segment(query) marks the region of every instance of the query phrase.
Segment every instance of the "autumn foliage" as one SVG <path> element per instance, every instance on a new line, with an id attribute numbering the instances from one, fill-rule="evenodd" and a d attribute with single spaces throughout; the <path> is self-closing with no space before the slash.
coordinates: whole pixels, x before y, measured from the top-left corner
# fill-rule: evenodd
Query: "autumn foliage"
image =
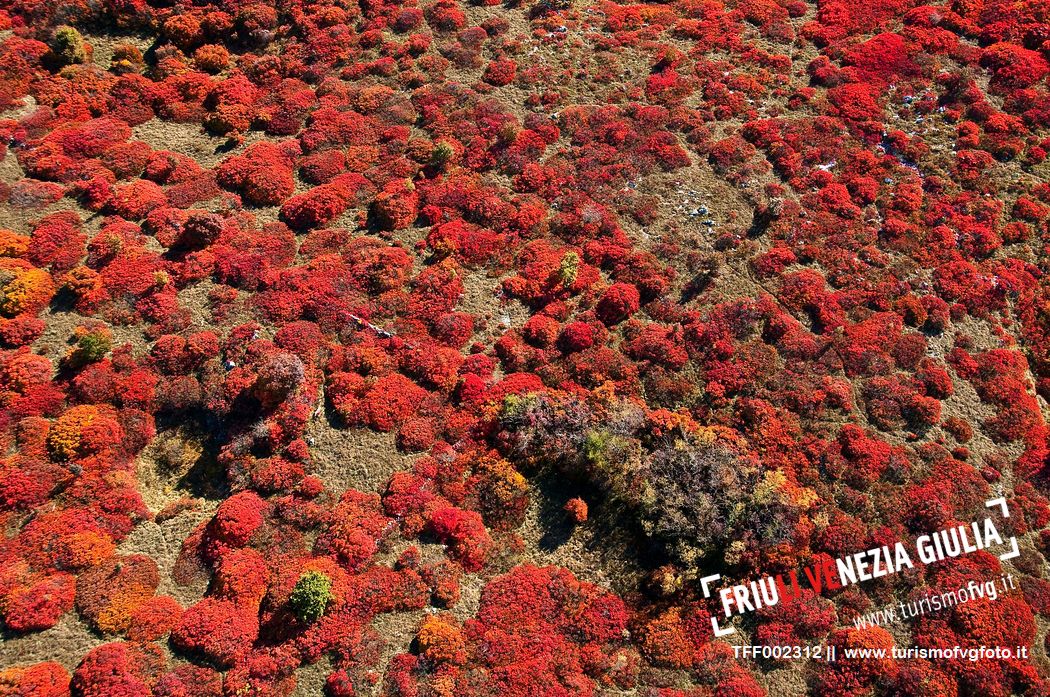
<path id="1" fill-rule="evenodd" d="M 994 520 L 1019 541 L 1020 556 L 1003 562 L 989 549 L 843 589 L 816 589 L 738 621 L 733 643 L 834 646 L 838 649 L 1046 644 L 1050 500 L 1045 400 L 1050 399 L 1050 171 L 1050 27 L 1039 3 L 673 0 L 657 3 L 477 0 L 163 3 L 141 0 L 16 0 L 0 8 L 0 620 L 1 694 L 54 697 L 284 695 L 323 688 L 327 695 L 754 697 L 791 687 L 819 695 L 1038 695 L 1050 692 L 1044 655 L 975 663 L 948 658 L 788 663 L 740 657 L 709 625 L 718 601 L 703 597 L 702 580 L 717 572 L 725 585 L 829 564 L 836 558 L 996 514 L 985 502 L 1003 496 L 1012 515 Z M 856 625 L 867 612 L 1007 574 L 1018 584 L 1002 594 L 885 628 Z"/>

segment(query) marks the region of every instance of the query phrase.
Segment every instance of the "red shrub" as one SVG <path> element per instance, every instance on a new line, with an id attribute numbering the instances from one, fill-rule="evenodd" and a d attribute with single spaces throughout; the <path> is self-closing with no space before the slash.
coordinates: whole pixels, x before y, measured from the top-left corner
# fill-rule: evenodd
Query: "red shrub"
<path id="1" fill-rule="evenodd" d="M 299 163 L 299 173 L 303 180 L 311 184 L 322 184 L 327 183 L 347 170 L 347 159 L 342 150 L 334 149 L 329 149 L 312 154 L 302 158 Z"/>
<path id="2" fill-rule="evenodd" d="M 496 60 L 489 63 L 486 67 L 482 78 L 485 82 L 497 86 L 504 86 L 510 84 L 515 78 L 517 65 L 511 60 Z"/>
<path id="3" fill-rule="evenodd" d="M 466 24 L 466 17 L 456 4 L 450 0 L 438 0 L 425 8 L 425 16 L 429 24 L 437 31 L 447 32 L 460 29 Z"/>
<path id="4" fill-rule="evenodd" d="M 391 182 L 376 196 L 373 208 L 377 222 L 381 229 L 388 230 L 397 230 L 406 228 L 412 225 L 418 215 L 419 196 L 410 180 L 396 180 Z"/>
<path id="5" fill-rule="evenodd" d="M 48 216 L 34 225 L 27 257 L 39 267 L 51 265 L 54 270 L 68 270 L 80 262 L 84 255 L 87 238 L 80 230 L 81 221 L 74 212 L 63 212 Z"/>
<path id="6" fill-rule="evenodd" d="M 821 673 L 818 679 L 820 688 L 830 695 L 855 695 L 867 690 L 877 681 L 889 680 L 896 676 L 899 667 L 894 659 L 888 657 L 874 660 L 859 659 L 840 660 Z M 893 636 L 880 627 L 861 630 L 844 629 L 836 632 L 829 638 L 829 644 L 835 645 L 838 655 L 844 655 L 844 649 L 882 648 L 888 653 L 894 644 Z"/>
<path id="7" fill-rule="evenodd" d="M 152 677 L 163 670 L 164 656 L 159 647 L 147 644 L 142 645 L 119 642 L 101 645 L 89 651 L 74 672 L 71 683 L 72 692 L 79 697 L 109 697 L 117 694 L 123 697 L 150 697 L 150 691 L 147 681 L 152 682 Z"/>
<path id="8" fill-rule="evenodd" d="M 330 183 L 315 187 L 306 193 L 297 195 L 287 200 L 281 207 L 281 216 L 290 226 L 298 230 L 321 226 L 333 220 L 345 211 L 354 192 L 337 178 Z"/>
<path id="9" fill-rule="evenodd" d="M 455 220 L 432 228 L 426 239 L 427 245 L 436 253 L 442 256 L 453 254 L 465 263 L 475 265 L 484 264 L 497 252 L 501 237 L 494 231 L 467 223 L 461 220 Z"/>
<path id="10" fill-rule="evenodd" d="M 129 640 L 137 642 L 153 641 L 163 638 L 178 624 L 182 613 L 182 607 L 173 598 L 166 596 L 158 596 L 146 601 L 132 612 L 127 634 Z"/>
<path id="11" fill-rule="evenodd" d="M 855 121 L 882 121 L 883 109 L 878 100 L 879 91 L 876 86 L 863 83 L 850 83 L 850 84 L 834 87 L 828 91 L 828 98 L 838 114 L 844 118 Z"/>
<path id="12" fill-rule="evenodd" d="M 572 522 L 576 524 L 584 524 L 588 519 L 588 507 L 585 501 L 580 498 L 571 498 L 565 505 L 564 509 Z"/>
<path id="13" fill-rule="evenodd" d="M 616 283 L 609 287 L 601 297 L 596 308 L 596 313 L 599 319 L 606 325 L 612 325 L 617 324 L 636 312 L 639 308 L 640 302 L 640 295 L 636 287 L 630 284 L 622 283 Z"/>
<path id="14" fill-rule="evenodd" d="M 253 492 L 246 491 L 234 495 L 224 501 L 217 510 L 209 526 L 218 541 L 238 548 L 246 544 L 263 523 L 267 504 Z"/>
<path id="15" fill-rule="evenodd" d="M 917 77 L 920 71 L 909 55 L 909 48 L 904 38 L 898 34 L 882 33 L 863 43 L 851 47 L 844 57 L 843 62 L 854 67 L 862 80 L 889 83 L 897 80 Z"/>
<path id="16" fill-rule="evenodd" d="M 144 179 L 140 179 L 124 185 L 119 185 L 114 188 L 112 197 L 106 202 L 106 211 L 120 216 L 128 220 L 139 220 L 145 217 L 151 211 L 167 204 L 167 198 L 162 188 L 155 183 Z"/>
<path id="17" fill-rule="evenodd" d="M 74 579 L 70 574 L 59 573 L 54 575 L 40 578 L 29 585 L 16 588 L 4 598 L 0 599 L 0 607 L 5 625 L 15 632 L 27 632 L 44 630 L 54 626 L 62 615 L 72 609 L 75 591 Z"/>
<path id="18" fill-rule="evenodd" d="M 102 632 L 117 633 L 126 631 L 131 624 L 133 614 L 154 595 L 160 581 L 157 565 L 152 559 L 143 555 L 131 555 L 124 557 L 113 557 L 81 574 L 76 582 L 76 606 L 78 611 L 93 626 Z"/>
<path id="19" fill-rule="evenodd" d="M 0 693 L 14 697 L 69 697 L 69 685 L 71 676 L 62 666 L 54 662 L 43 662 L 24 667 L 13 667 L 0 671 Z"/>
<path id="20" fill-rule="evenodd" d="M 155 697 L 182 697 L 186 695 L 191 695 L 203 697 L 220 697 L 222 693 L 222 674 L 212 670 L 186 663 L 176 666 L 172 671 L 161 676 L 153 687 L 153 693 Z"/>
<path id="21" fill-rule="evenodd" d="M 216 596 L 237 603 L 245 608 L 258 607 L 267 590 L 270 575 L 264 556 L 252 548 L 232 550 L 223 554 L 218 563 L 213 583 Z"/>
<path id="22" fill-rule="evenodd" d="M 449 553 L 466 571 L 478 571 L 483 567 L 493 548 L 493 544 L 478 513 L 451 507 L 436 509 L 429 515 L 428 530 L 439 542 L 448 545 Z"/>
<path id="23" fill-rule="evenodd" d="M 356 569 L 369 560 L 376 551 L 379 539 L 388 531 L 391 521 L 382 514 L 379 497 L 349 489 L 340 498 L 338 505 L 333 509 L 331 521 L 327 529 L 318 537 L 316 548 L 318 552 L 334 554 L 346 568 Z"/>
<path id="24" fill-rule="evenodd" d="M 300 134 L 299 139 L 305 152 L 313 152 L 321 150 L 325 147 L 339 147 L 375 143 L 378 137 L 372 119 L 351 110 L 340 110 L 330 107 L 322 107 L 311 114 L 308 127 Z"/>
<path id="25" fill-rule="evenodd" d="M 216 169 L 217 183 L 226 188 L 240 191 L 247 202 L 261 206 L 272 206 L 280 204 L 294 192 L 295 184 L 293 174 L 293 165 L 299 152 L 298 142 L 294 141 L 287 141 L 280 144 L 263 142 L 252 145 L 242 154 L 226 159 Z"/>
<path id="26" fill-rule="evenodd" d="M 990 69 L 993 73 L 992 84 L 1003 88 L 1013 89 L 1029 87 L 1043 79 L 1050 70 L 1050 64 L 1038 53 L 1010 43 L 1000 42 L 985 48 L 980 59 L 981 65 Z"/>
<path id="27" fill-rule="evenodd" d="M 187 609 L 172 633 L 172 642 L 180 649 L 203 657 L 220 668 L 229 668 L 246 658 L 259 631 L 258 617 L 252 608 L 246 608 L 235 602 L 210 598 L 205 598 Z"/>
<path id="28" fill-rule="evenodd" d="M 365 394 L 360 405 L 360 417 L 366 425 L 380 431 L 391 431 L 417 412 L 428 395 L 428 392 L 400 374 L 391 374 L 378 379 Z"/>

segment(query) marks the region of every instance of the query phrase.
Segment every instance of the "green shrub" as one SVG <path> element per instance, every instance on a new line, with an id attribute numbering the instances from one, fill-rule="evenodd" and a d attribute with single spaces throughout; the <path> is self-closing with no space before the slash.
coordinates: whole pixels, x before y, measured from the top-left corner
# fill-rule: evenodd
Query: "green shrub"
<path id="1" fill-rule="evenodd" d="M 54 33 L 50 47 L 54 55 L 61 65 L 69 65 L 85 63 L 88 59 L 82 35 L 74 27 L 64 26 L 57 29 Z"/>
<path id="2" fill-rule="evenodd" d="M 94 362 L 102 359 L 112 349 L 112 342 L 109 336 L 103 333 L 86 333 L 79 338 L 76 347 L 77 353 L 87 362 Z"/>
<path id="3" fill-rule="evenodd" d="M 332 597 L 331 590 L 331 581 L 325 574 L 315 571 L 308 571 L 301 576 L 292 591 L 289 602 L 292 610 L 301 621 L 311 623 L 320 618 L 324 613 Z"/>
<path id="4" fill-rule="evenodd" d="M 571 286 L 576 282 L 579 268 L 580 258 L 577 253 L 570 251 L 565 254 L 562 259 L 559 267 L 558 276 L 563 286 L 567 287 Z"/>
<path id="5" fill-rule="evenodd" d="M 441 167 L 445 166 L 452 158 L 455 154 L 453 147 L 449 144 L 444 142 L 440 142 L 435 145 L 431 155 L 431 163 L 436 166 Z"/>

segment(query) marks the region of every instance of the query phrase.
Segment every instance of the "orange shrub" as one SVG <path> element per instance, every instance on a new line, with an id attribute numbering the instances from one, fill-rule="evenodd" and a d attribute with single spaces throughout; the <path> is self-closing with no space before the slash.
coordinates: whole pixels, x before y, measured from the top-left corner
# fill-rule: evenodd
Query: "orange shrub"
<path id="1" fill-rule="evenodd" d="M 466 660 L 465 649 L 465 641 L 454 617 L 450 615 L 430 615 L 424 620 L 417 636 L 418 645 L 421 653 L 425 658 L 435 663 L 445 663 L 462 664 Z"/>
<path id="2" fill-rule="evenodd" d="M 77 455 L 81 445 L 84 429 L 92 423 L 99 416 L 98 409 L 91 405 L 80 405 L 72 408 L 59 417 L 51 426 L 48 435 L 48 448 L 53 457 L 59 460 L 68 460 Z"/>
<path id="3" fill-rule="evenodd" d="M 35 312 L 49 303 L 55 292 L 55 287 L 50 275 L 45 270 L 29 267 L 25 261 L 18 265 L 0 263 L 0 312 L 9 317 L 28 312 Z"/>

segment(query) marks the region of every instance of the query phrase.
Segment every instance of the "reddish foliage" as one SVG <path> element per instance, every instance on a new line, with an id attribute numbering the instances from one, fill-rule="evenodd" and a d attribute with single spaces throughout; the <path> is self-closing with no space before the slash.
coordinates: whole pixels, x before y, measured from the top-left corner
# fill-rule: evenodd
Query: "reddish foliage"
<path id="1" fill-rule="evenodd" d="M 632 285 L 618 282 L 606 290 L 599 301 L 596 309 L 597 315 L 605 325 L 613 325 L 627 318 L 639 309 L 640 296 L 638 290 Z"/>
<path id="2" fill-rule="evenodd" d="M 451 507 L 435 509 L 430 515 L 427 523 L 428 529 L 441 543 L 448 545 L 450 554 L 468 571 L 476 571 L 482 568 L 492 550 L 493 544 L 478 513 Z"/>
<path id="3" fill-rule="evenodd" d="M 187 609 L 172 633 L 172 642 L 181 649 L 202 656 L 221 668 L 227 668 L 246 657 L 258 632 L 258 618 L 254 611 L 231 601 L 206 598 Z"/>
<path id="4" fill-rule="evenodd" d="M 70 675 L 62 666 L 54 662 L 44 662 L 25 667 L 15 667 L 0 671 L 0 688 L 14 697 L 66 697 L 70 694 L 69 689 Z"/>
<path id="5" fill-rule="evenodd" d="M 19 0 L 0 12 L 0 158 L 7 162 L 0 198 L 14 213 L 0 232 L 0 518 L 0 611 L 6 630 L 23 635 L 69 621 L 129 640 L 88 650 L 71 679 L 53 663 L 0 672 L 3 694 L 282 695 L 296 690 L 296 669 L 325 657 L 331 694 L 754 695 L 776 663 L 740 661 L 710 631 L 697 584 L 713 563 L 727 584 L 792 570 L 978 517 L 999 487 L 1012 509 L 1002 528 L 1023 540 L 1012 566 L 1021 590 L 920 619 L 900 638 L 922 646 L 1030 645 L 1048 604 L 1040 570 L 1045 555 L 1047 430 L 1040 398 L 1050 398 L 1045 246 L 1050 237 L 1050 186 L 1039 181 L 1050 148 L 1045 11 L 1034 3 L 966 2 L 934 7 L 908 2 L 761 0 L 574 5 L 554 0 L 481 11 L 457 0 L 416 3 L 173 3 Z M 1002 573 L 994 555 L 981 553 L 767 609 L 743 621 L 753 642 L 887 648 L 885 631 L 844 629 L 853 618 L 901 599 Z M 914 660 L 811 662 L 803 667 L 810 691 L 829 694 L 1046 694 L 1039 661 Z M 622 600 L 559 569 L 521 565 L 566 534 L 570 548 L 609 525 L 599 571 L 613 579 L 621 544 L 646 550 L 649 584 Z M 164 594 L 166 565 L 126 552 L 158 534 L 183 546 L 171 580 L 207 587 L 204 598 L 185 610 Z M 427 613 L 410 652 L 387 660 L 376 615 L 422 610 L 430 601 L 457 614 Z M 288 598 L 307 569 L 328 577 L 332 596 L 313 623 L 292 617 Z M 484 571 L 490 577 L 474 619 L 453 608 Z M 553 475 L 564 478 L 563 504 L 532 496 Z M 446 560 L 421 542 L 445 545 Z"/>

